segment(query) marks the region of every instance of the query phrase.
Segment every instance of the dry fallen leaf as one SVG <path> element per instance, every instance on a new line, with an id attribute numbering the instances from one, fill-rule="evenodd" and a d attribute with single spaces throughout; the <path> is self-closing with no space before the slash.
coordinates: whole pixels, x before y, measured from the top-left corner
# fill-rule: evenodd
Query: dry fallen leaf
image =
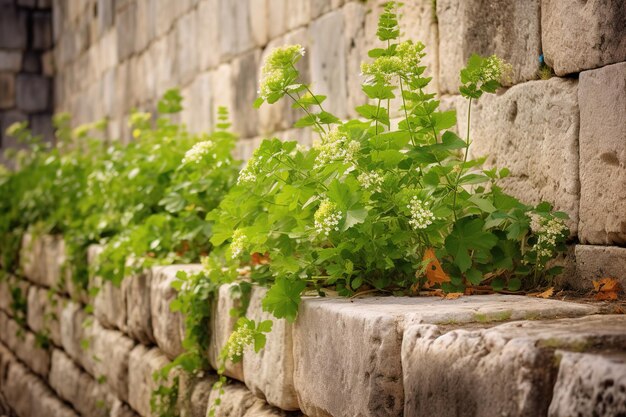
<path id="1" fill-rule="evenodd" d="M 614 278 L 607 277 L 601 279 L 597 281 L 592 281 L 594 288 L 595 294 L 594 298 L 599 301 L 603 301 L 618 300 L 618 294 L 621 289 L 620 283 Z"/>
<path id="2" fill-rule="evenodd" d="M 464 293 L 458 292 L 454 293 L 449 293 L 445 295 L 444 299 L 451 300 L 457 299 L 464 295 Z"/>
<path id="3" fill-rule="evenodd" d="M 532 293 L 526 294 L 529 296 L 547 299 L 553 296 L 554 292 L 554 287 L 551 287 L 546 290 L 542 292 Z"/>
<path id="4" fill-rule="evenodd" d="M 439 284 L 446 282 L 450 282 L 449 276 L 444 272 L 438 259 L 437 258 L 433 249 L 429 247 L 425 252 L 422 260 L 428 263 L 425 269 L 425 273 L 427 280 L 425 287 L 428 288 L 434 285 Z"/>

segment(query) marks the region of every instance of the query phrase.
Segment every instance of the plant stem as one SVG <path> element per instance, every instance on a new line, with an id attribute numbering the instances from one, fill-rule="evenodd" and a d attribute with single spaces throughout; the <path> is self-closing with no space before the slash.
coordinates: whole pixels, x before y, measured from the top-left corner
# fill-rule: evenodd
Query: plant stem
<path id="1" fill-rule="evenodd" d="M 320 131 L 320 136 L 322 136 L 322 133 L 326 134 L 326 130 L 323 127 L 317 120 L 317 118 L 312 115 L 305 107 L 288 92 L 285 90 L 283 90 L 285 94 L 289 97 L 309 116 L 313 118 L 314 122 L 321 132 Z"/>
<path id="2" fill-rule="evenodd" d="M 406 102 L 404 96 L 404 91 L 403 86 L 402 79 L 403 78 L 399 77 L 399 83 L 401 92 L 403 107 L 406 122 L 408 127 L 412 145 L 416 148 L 416 143 L 413 134 L 413 130 L 410 122 L 408 118 L 408 115 L 406 107 Z"/>
<path id="3" fill-rule="evenodd" d="M 468 105 L 467 124 L 466 140 L 466 144 L 463 162 L 463 165 L 467 162 L 468 154 L 470 144 L 469 139 L 470 141 L 470 131 L 471 109 L 472 99 L 470 96 Z M 456 222 L 457 219 L 456 206 L 458 191 L 458 187 L 463 170 L 463 166 L 462 166 L 461 166 L 457 175 L 454 186 L 453 207 L 453 213 Z"/>

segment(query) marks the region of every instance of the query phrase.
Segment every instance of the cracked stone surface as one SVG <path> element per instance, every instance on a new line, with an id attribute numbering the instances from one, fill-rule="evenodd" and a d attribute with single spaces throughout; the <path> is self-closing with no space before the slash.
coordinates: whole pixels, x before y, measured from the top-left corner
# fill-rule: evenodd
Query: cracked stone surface
<path id="1" fill-rule="evenodd" d="M 402 360 L 405 397 L 404 416 L 408 417 L 425 415 L 450 416 L 532 416 L 547 415 L 554 384 L 558 379 L 558 356 L 554 350 L 577 351 L 591 350 L 595 346 L 606 348 L 626 346 L 626 316 L 593 316 L 571 319 L 561 319 L 542 322 L 532 321 L 512 322 L 485 329 L 462 329 L 450 330 L 442 326 L 423 324 L 409 326 L 405 332 L 402 347 Z"/>

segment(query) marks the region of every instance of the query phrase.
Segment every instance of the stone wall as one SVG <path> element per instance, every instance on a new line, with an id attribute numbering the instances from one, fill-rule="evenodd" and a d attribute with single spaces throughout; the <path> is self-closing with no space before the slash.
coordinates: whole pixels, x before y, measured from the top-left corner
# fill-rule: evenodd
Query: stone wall
<path id="1" fill-rule="evenodd" d="M 51 141 L 53 137 L 51 118 L 53 105 L 52 88 L 53 65 L 52 46 L 53 46 L 51 0 L 2 0 L 0 4 L 0 152 L 8 148 L 15 148 L 19 146 L 14 139 L 5 135 L 5 129 L 14 122 L 28 120 L 35 134 L 41 135 L 44 140 Z M 0 154 L 0 164 L 4 161 Z"/>
<path id="2" fill-rule="evenodd" d="M 568 275 L 571 285 L 588 289 L 591 279 L 611 274 L 626 282 L 625 268 L 626 258 L 626 34 L 626 12 L 622 0 L 598 0 L 574 3 L 555 0 L 490 0 L 417 0 L 404 3 L 402 25 L 405 37 L 425 42 L 432 91 L 440 95 L 444 106 L 459 110 L 459 129 L 465 131 L 466 102 L 456 95 L 460 70 L 471 53 L 498 54 L 514 66 L 510 85 L 497 95 L 483 98 L 474 107 L 472 120 L 473 154 L 489 155 L 488 164 L 510 167 L 512 174 L 506 185 L 510 192 L 533 204 L 545 198 L 570 215 L 573 250 Z M 181 118 L 193 130 L 211 129 L 218 105 L 230 107 L 236 132 L 243 138 L 239 143 L 240 156 L 247 158 L 262 139 L 271 135 L 311 143 L 311 132 L 290 129 L 297 116 L 287 103 L 253 110 L 262 58 L 275 46 L 298 42 L 308 49 L 300 69 L 315 91 L 329 95 L 328 108 L 342 118 L 355 116 L 353 106 L 363 103 L 359 65 L 376 42 L 375 32 L 382 0 L 357 1 L 339 0 L 59 0 L 54 2 L 55 109 L 74 113 L 77 123 L 109 117 L 109 137 L 129 139 L 125 117 L 132 108 L 154 110 L 157 98 L 168 88 L 180 86 L 187 102 Z M 555 75 L 549 79 L 538 79 L 541 55 Z"/>
<path id="3" fill-rule="evenodd" d="M 265 347 L 257 354 L 247 347 L 242 364 L 227 363 L 226 373 L 229 377 L 216 417 L 372 417 L 455 416 L 490 417 L 494 415 L 568 417 L 574 415 L 619 416 L 626 412 L 626 315 L 611 315 L 609 307 L 520 296 L 490 295 L 447 300 L 431 297 L 304 298 L 295 324 L 275 319 Z M 5 415 L 23 417 L 156 417 L 150 406 L 151 391 L 158 386 L 152 375 L 182 352 L 183 318 L 168 307 L 176 292 L 170 287 L 178 270 L 197 271 L 200 265 L 174 265 L 155 268 L 125 279 L 118 288 L 94 278 L 90 283 L 91 299 L 64 284 L 61 271 L 62 237 L 25 238 L 21 255 L 24 277 L 14 275 L 0 282 L 0 411 Z M 201 375 L 191 376 L 175 370 L 169 381 L 178 377 L 177 408 L 181 417 L 204 417 L 217 397 L 215 371 L 207 368 Z M 217 355 L 232 332 L 235 319 L 229 314 L 234 305 L 229 286 L 222 286 L 213 302 L 213 312 L 207 330 L 212 338 L 206 355 L 214 370 L 217 366 Z M 246 316 L 257 321 L 272 318 L 260 307 L 267 290 L 256 286 L 251 293 Z M 91 259 L 99 252 L 96 245 L 89 250 Z"/>

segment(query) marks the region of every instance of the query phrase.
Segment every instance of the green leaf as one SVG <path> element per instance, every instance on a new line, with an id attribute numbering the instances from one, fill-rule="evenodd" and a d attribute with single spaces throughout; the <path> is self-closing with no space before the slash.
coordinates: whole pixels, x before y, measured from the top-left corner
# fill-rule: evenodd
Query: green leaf
<path id="1" fill-rule="evenodd" d="M 276 318 L 285 318 L 290 322 L 294 322 L 298 312 L 298 308 L 301 298 L 301 293 L 306 287 L 306 282 L 299 280 L 290 280 L 283 277 L 279 277 L 268 291 L 262 302 L 263 310 L 273 313 Z"/>
<path id="2" fill-rule="evenodd" d="M 261 349 L 265 348 L 266 342 L 266 337 L 264 334 L 260 333 L 255 333 L 253 337 L 254 341 L 254 349 L 257 354 Z"/>
<path id="3" fill-rule="evenodd" d="M 273 325 L 273 324 L 272 320 L 264 320 L 258 324 L 257 329 L 260 332 L 267 333 L 271 332 Z"/>
<path id="4" fill-rule="evenodd" d="M 469 252 L 473 250 L 483 250 L 487 251 L 497 244 L 498 238 L 491 233 L 483 230 L 484 222 L 481 218 L 463 218 L 455 223 L 452 231 L 445 241 L 445 247 L 449 254 L 452 255 L 454 264 L 458 266 L 461 272 L 467 271 L 472 266 L 472 261 Z"/>
<path id="5" fill-rule="evenodd" d="M 522 282 L 519 278 L 512 278 L 508 280 L 507 286 L 508 290 L 513 291 L 517 291 L 521 288 Z"/>
<path id="6" fill-rule="evenodd" d="M 347 211 L 346 215 L 346 219 L 343 226 L 342 231 L 346 230 L 353 226 L 364 222 L 367 217 L 368 211 L 364 207 L 360 206 L 354 206 L 349 210 Z"/>
<path id="7" fill-rule="evenodd" d="M 483 276 L 481 272 L 477 270 L 472 268 L 466 272 L 466 276 L 470 282 L 474 285 L 478 285 L 482 282 Z"/>
<path id="8" fill-rule="evenodd" d="M 456 126 L 457 121 L 456 116 L 456 111 L 452 110 L 444 112 L 436 112 L 432 114 L 432 118 L 437 131 L 441 131 Z"/>
<path id="9" fill-rule="evenodd" d="M 481 198 L 480 198 L 478 194 L 473 194 L 468 200 L 473 203 L 478 207 L 484 212 L 488 213 L 492 213 L 496 211 L 496 209 L 494 205 L 488 200 Z"/>

